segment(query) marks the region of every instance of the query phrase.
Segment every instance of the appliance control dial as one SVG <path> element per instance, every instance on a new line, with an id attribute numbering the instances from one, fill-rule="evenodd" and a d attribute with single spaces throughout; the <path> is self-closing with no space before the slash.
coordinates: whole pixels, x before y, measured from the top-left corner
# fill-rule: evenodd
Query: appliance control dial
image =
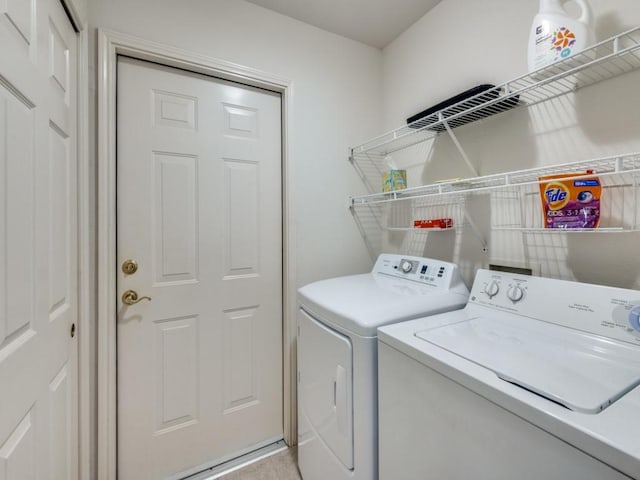
<path id="1" fill-rule="evenodd" d="M 401 270 L 405 273 L 409 273 L 411 272 L 413 268 L 413 264 L 409 261 L 405 260 L 402 260 L 400 266 Z"/>
<path id="2" fill-rule="evenodd" d="M 510 287 L 507 292 L 507 296 L 511 301 L 515 303 L 520 301 L 523 299 L 524 295 L 524 290 L 519 285 L 515 285 L 511 287 Z"/>
<path id="3" fill-rule="evenodd" d="M 485 286 L 484 292 L 490 297 L 488 298 L 492 298 L 499 292 L 500 288 L 499 285 L 497 281 L 493 280 Z"/>
<path id="4" fill-rule="evenodd" d="M 631 325 L 634 330 L 640 332 L 640 305 L 636 305 L 629 313 L 629 321 Z"/>

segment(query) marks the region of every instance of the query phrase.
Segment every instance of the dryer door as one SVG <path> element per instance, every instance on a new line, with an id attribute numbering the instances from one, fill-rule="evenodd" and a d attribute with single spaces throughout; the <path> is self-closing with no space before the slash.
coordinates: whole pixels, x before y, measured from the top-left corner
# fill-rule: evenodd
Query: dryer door
<path id="1" fill-rule="evenodd" d="M 298 351 L 299 373 L 299 407 L 310 427 L 312 436 L 318 435 L 346 468 L 353 469 L 353 415 L 352 346 L 349 338 L 333 330 L 310 316 L 304 310 L 299 310 L 298 320 L 299 324 Z"/>

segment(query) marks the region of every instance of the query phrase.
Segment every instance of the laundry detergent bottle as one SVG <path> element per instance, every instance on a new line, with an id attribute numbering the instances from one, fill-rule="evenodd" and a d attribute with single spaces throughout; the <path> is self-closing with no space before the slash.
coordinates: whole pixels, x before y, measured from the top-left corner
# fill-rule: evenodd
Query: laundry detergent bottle
<path id="1" fill-rule="evenodd" d="M 586 0 L 540 0 L 540 11 L 535 17 L 531 29 L 528 47 L 528 68 L 530 73 L 546 66 L 575 54 L 593 44 L 595 40 L 592 24 L 592 14 Z M 580 7 L 581 11 L 579 18 L 574 18 L 565 10 L 564 4 L 572 1 Z"/>

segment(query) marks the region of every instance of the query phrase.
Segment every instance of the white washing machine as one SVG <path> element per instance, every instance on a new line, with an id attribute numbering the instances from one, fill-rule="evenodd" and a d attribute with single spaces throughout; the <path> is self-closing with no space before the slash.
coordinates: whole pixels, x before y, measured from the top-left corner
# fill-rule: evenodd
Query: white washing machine
<path id="1" fill-rule="evenodd" d="M 429 478 L 455 480 L 477 479 L 498 480 L 607 480 L 640 479 L 640 291 L 479 270 L 466 308 L 461 310 L 379 329 L 379 355 L 380 479 L 387 480 Z"/>
<path id="2" fill-rule="evenodd" d="M 468 292 L 454 264 L 425 258 L 383 254 L 378 259 L 371 273 L 336 278 L 313 283 L 299 289 L 298 333 L 298 464 L 304 480 L 377 480 L 377 344 L 376 329 L 380 326 L 421 316 L 463 308 L 468 298 Z"/>

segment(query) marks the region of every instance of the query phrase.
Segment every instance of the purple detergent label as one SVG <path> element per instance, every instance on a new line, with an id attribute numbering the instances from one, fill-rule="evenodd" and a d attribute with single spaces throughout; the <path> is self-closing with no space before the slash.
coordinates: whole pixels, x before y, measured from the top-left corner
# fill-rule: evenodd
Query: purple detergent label
<path id="1" fill-rule="evenodd" d="M 589 229 L 598 227 L 600 216 L 600 203 L 601 185 L 598 177 L 592 177 L 565 181 L 561 180 L 555 180 L 540 184 L 540 189 L 544 213 L 544 228 L 572 229 Z M 565 177 L 569 175 L 559 175 L 556 177 Z"/>
<path id="2" fill-rule="evenodd" d="M 599 222 L 600 208 L 600 200 L 594 200 L 588 203 L 584 203 L 572 201 L 568 202 L 565 207 L 556 210 L 546 209 L 546 228 L 596 228 Z"/>

